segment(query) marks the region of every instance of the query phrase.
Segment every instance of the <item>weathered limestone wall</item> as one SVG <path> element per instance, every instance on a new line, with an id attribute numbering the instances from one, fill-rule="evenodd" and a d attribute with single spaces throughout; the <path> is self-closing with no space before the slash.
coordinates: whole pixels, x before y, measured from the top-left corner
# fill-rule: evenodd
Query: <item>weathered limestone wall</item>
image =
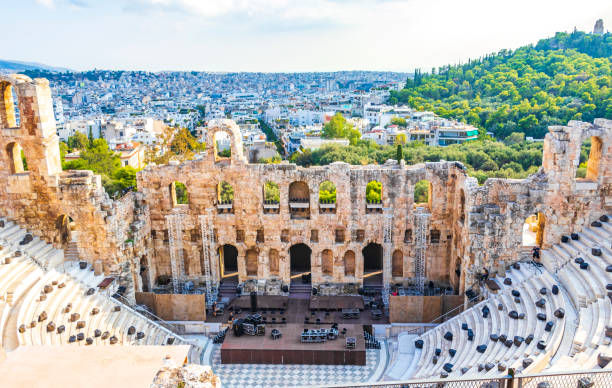
<path id="1" fill-rule="evenodd" d="M 127 211 L 118 213 L 117 204 L 110 200 L 102 188 L 100 177 L 89 171 L 62 171 L 50 90 L 48 81 L 43 79 L 32 80 L 24 75 L 0 76 L 0 139 L 0 214 L 15 221 L 56 246 L 66 248 L 71 241 L 77 244 L 80 259 L 93 263 L 101 261 L 105 273 L 120 271 L 118 263 L 125 259 L 126 252 L 119 237 L 129 228 L 133 212 L 128 205 Z M 26 158 L 27 170 L 21 168 L 21 157 L 10 152 L 14 144 L 19 144 Z M 73 219 L 71 231 L 62 230 L 60 219 L 64 215 Z M 20 114 L 20 124 L 15 119 L 16 105 Z M 17 101 L 13 101 L 12 90 L 16 93 Z"/>
<path id="2" fill-rule="evenodd" d="M 157 294 L 150 292 L 137 292 L 135 296 L 136 303 L 146 305 L 152 310 L 154 314 L 166 321 L 206 321 L 206 316 L 205 306 L 206 306 L 205 296 L 200 294 Z"/>
<path id="3" fill-rule="evenodd" d="M 389 299 L 389 317 L 390 323 L 428 323 L 438 318 L 442 315 L 450 312 L 449 318 L 460 313 L 462 309 L 454 310 L 463 304 L 464 300 L 462 296 L 458 295 L 422 296 L 407 296 L 391 296 Z"/>
<path id="4" fill-rule="evenodd" d="M 212 123 L 206 143 L 213 146 L 215 133 L 222 131 L 230 135 L 232 150 L 231 158 L 218 158 L 211 146 L 201 159 L 162 166 L 149 166 L 137 175 L 139 191 L 112 202 L 103 190 L 100 177 L 88 171 L 61 171 L 58 142 L 48 81 L 17 75 L 0 77 L 0 214 L 19 223 L 59 247 L 77 246 L 80 259 L 96 264 L 107 273 L 121 274 L 128 288 L 128 297 L 133 298 L 133 290 L 150 290 L 160 275 L 171 275 L 167 215 L 180 216 L 184 277 L 201 281 L 203 273 L 203 249 L 200 216 L 210 217 L 214 234 L 211 269 L 215 281 L 220 273 L 218 249 L 225 244 L 236 246 L 238 253 L 238 272 L 240 282 L 275 279 L 288 284 L 290 275 L 290 246 L 303 243 L 311 249 L 312 282 L 326 290 L 355 288 L 363 282 L 364 257 L 361 250 L 370 243 L 381 244 L 383 251 L 383 283 L 409 283 L 415 275 L 415 221 L 414 186 L 423 178 L 431 182 L 426 260 L 426 278 L 442 285 L 450 284 L 461 293 L 474 284 L 481 271 L 495 272 L 529 253 L 521 245 L 523 223 L 530 214 L 541 213 L 546 220 L 543 235 L 543 248 L 558 242 L 562 235 L 581 230 L 601 214 L 612 211 L 612 120 L 597 119 L 593 124 L 571 121 L 565 126 L 550 127 L 544 143 L 543 165 L 538 173 L 522 180 L 490 179 L 480 187 L 457 162 L 428 163 L 410 166 L 390 160 L 383 165 L 353 166 L 338 162 L 327 166 L 304 168 L 289 164 L 264 165 L 248 164 L 243 154 L 238 127 L 229 119 Z M 319 185 L 327 179 L 336 185 L 337 201 L 334 212 L 324 212 L 319 206 Z M 290 210 L 290 184 L 300 181 L 309 209 L 296 218 Z M 274 181 L 280 188 L 279 213 L 264 213 L 264 183 Z M 371 212 L 366 209 L 366 186 L 372 179 L 382 183 L 382 209 Z M 576 179 L 581 144 L 589 138 L 595 144 L 586 179 Z M 235 194 L 231 212 L 219 212 L 217 187 L 220 181 L 230 182 Z M 175 180 L 187 185 L 189 205 L 174 205 L 170 188 Z M 17 143 L 24 150 L 28 170 L 21 169 L 21 156 Z M 390 220 L 392 235 L 385 239 L 386 220 Z M 20 122 L 16 120 L 15 102 L 19 108 Z M 73 222 L 60 222 L 63 216 L 70 217 Z M 346 265 L 349 257 L 354 257 L 354 265 Z M 13 90 L 19 101 L 13 101 Z"/>
<path id="5" fill-rule="evenodd" d="M 202 246 L 198 216 L 211 214 L 216 232 L 216 250 L 226 244 L 234 245 L 238 251 L 238 268 L 240 281 L 254 278 L 265 279 L 270 277 L 270 249 L 279 252 L 279 276 L 285 282 L 289 281 L 290 266 L 289 249 L 294 244 L 304 243 L 312 249 L 311 260 L 313 283 L 360 283 L 363 275 L 363 259 L 362 250 L 370 241 L 383 245 L 383 250 L 402 253 L 403 269 L 401 276 L 391 277 L 390 262 L 385 264 L 385 270 L 392 281 L 400 283 L 414 276 L 413 241 L 404 243 L 405 229 L 414 229 L 413 187 L 419 180 L 426 179 L 432 183 L 433 193 L 431 208 L 430 228 L 440 231 L 440 243 L 432 244 L 428 250 L 427 278 L 446 284 L 450 282 L 449 269 L 454 252 L 462 247 L 462 242 L 453 243 L 453 236 L 462 236 L 461 231 L 454 225 L 459 217 L 456 209 L 465 175 L 461 164 L 446 162 L 430 163 L 408 167 L 392 161 L 382 166 L 351 166 L 341 162 L 322 167 L 301 168 L 290 164 L 264 165 L 246 163 L 238 149 L 232 149 L 232 160 L 215 160 L 213 149 L 208 149 L 204 158 L 177 165 L 150 166 L 138 174 L 138 186 L 148 206 L 153 240 L 154 273 L 171 275 L 168 232 L 166 215 L 179 213 L 182 217 L 184 266 L 187 277 L 197 278 L 202 275 Z M 383 236 L 385 213 L 366 213 L 366 184 L 375 179 L 382 183 L 383 206 L 393 216 L 391 244 L 385 244 Z M 289 187 L 292 182 L 305 182 L 309 190 L 310 219 L 292 219 L 289 205 Z M 327 179 L 336 185 L 337 201 L 335 213 L 319 212 L 319 185 Z M 263 188 L 266 181 L 274 181 L 280 188 L 280 214 L 268 214 L 263 211 Z M 218 213 L 216 209 L 217 186 L 222 180 L 230 183 L 234 189 L 233 213 Z M 170 186 L 175 180 L 186 184 L 189 195 L 189 204 L 173 206 Z M 247 275 L 246 255 L 249 249 L 257 253 L 257 275 Z M 348 250 L 355 253 L 355 275 L 346 275 L 343 259 Z M 329 274 L 322 273 L 323 250 L 331 250 L 333 258 L 333 271 Z M 225 120 L 217 130 L 233 134 L 235 124 Z M 265 243 L 256 242 L 257 231 L 263 229 Z M 340 241 L 336 241 L 336 230 L 341 230 L 345 237 Z M 244 241 L 237 241 L 237 234 L 244 234 Z M 313 229 L 318 236 L 318 242 L 312 239 Z M 218 274 L 218 262 L 212 272 Z M 211 140 L 216 130 L 209 130 Z"/>

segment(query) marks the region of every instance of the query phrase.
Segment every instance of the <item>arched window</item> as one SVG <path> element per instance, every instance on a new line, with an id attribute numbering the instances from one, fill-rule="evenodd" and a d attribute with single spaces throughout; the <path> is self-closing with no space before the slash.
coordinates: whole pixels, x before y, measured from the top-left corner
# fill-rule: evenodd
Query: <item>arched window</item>
<path id="1" fill-rule="evenodd" d="M 270 181 L 266 181 L 263 187 L 264 209 L 264 213 L 279 213 L 280 209 L 280 190 L 278 185 L 274 182 Z"/>
<path id="2" fill-rule="evenodd" d="M 8 156 L 11 172 L 13 174 L 17 174 L 22 173 L 28 170 L 27 163 L 24 152 L 21 146 L 17 142 L 12 142 L 7 145 L 6 150 Z"/>
<path id="3" fill-rule="evenodd" d="M 355 255 L 354 251 L 350 250 L 344 253 L 344 268 L 345 276 L 355 276 Z"/>
<path id="4" fill-rule="evenodd" d="M 214 134 L 214 144 L 215 160 L 218 161 L 225 159 L 231 158 L 231 141 L 229 136 L 225 131 L 219 131 Z"/>
<path id="5" fill-rule="evenodd" d="M 545 216 L 541 213 L 531 215 L 526 219 L 522 229 L 522 246 L 542 246 L 545 224 Z"/>
<path id="6" fill-rule="evenodd" d="M 170 186 L 170 195 L 173 208 L 178 205 L 183 205 L 189 203 L 189 197 L 186 185 L 184 183 L 177 181 L 173 181 Z"/>
<path id="7" fill-rule="evenodd" d="M 369 182 L 366 186 L 366 212 L 382 212 L 382 205 L 383 201 L 382 192 L 382 183 L 378 181 L 374 180 Z"/>
<path id="8" fill-rule="evenodd" d="M 246 272 L 247 276 L 257 276 L 258 272 L 258 253 L 256 249 L 249 249 L 246 253 Z"/>
<path id="9" fill-rule="evenodd" d="M 380 244 L 372 242 L 362 249 L 363 263 L 364 284 L 368 283 L 373 284 L 378 284 L 382 283 L 383 257 L 383 249 Z"/>
<path id="10" fill-rule="evenodd" d="M 306 182 L 300 181 L 296 182 L 292 182 L 289 187 L 289 204 L 290 208 L 291 218 L 296 219 L 310 219 L 310 193 L 309 188 Z"/>
<path id="11" fill-rule="evenodd" d="M 56 228 L 58 235 L 58 241 L 61 246 L 65 246 L 71 242 L 71 231 L 74 224 L 72 219 L 68 216 L 62 213 L 56 220 Z"/>
<path id="12" fill-rule="evenodd" d="M 590 180 L 594 181 L 598 179 L 600 161 L 601 159 L 603 144 L 600 138 L 593 135 L 591 138 L 587 140 L 582 144 L 578 166 L 576 172 L 576 178 Z"/>
<path id="13" fill-rule="evenodd" d="M 275 249 L 270 249 L 269 254 L 269 271 L 271 275 L 279 275 L 280 270 L 279 269 L 279 254 L 277 250 Z"/>
<path id="14" fill-rule="evenodd" d="M 420 207 L 424 207 L 431 210 L 432 196 L 432 185 L 430 181 L 426 180 L 421 180 L 415 184 L 414 189 L 414 202 L 415 206 Z"/>
<path id="15" fill-rule="evenodd" d="M 403 254 L 401 250 L 396 250 L 393 252 L 392 259 L 392 276 L 396 277 L 400 277 L 403 276 Z"/>
<path id="16" fill-rule="evenodd" d="M 12 85 L 7 82 L 2 82 L 0 85 L 0 104 L 1 102 L 0 111 L 0 127 L 9 128 L 19 128 L 21 119 L 20 117 L 19 104 L 18 98 Z"/>
<path id="17" fill-rule="evenodd" d="M 333 254 L 331 250 L 327 249 L 326 249 L 322 251 L 321 256 L 321 263 L 322 273 L 325 275 L 333 275 Z"/>
<path id="18" fill-rule="evenodd" d="M 319 207 L 321 212 L 326 213 L 335 213 L 336 209 L 336 186 L 331 181 L 327 180 L 322 182 L 319 186 Z"/>
<path id="19" fill-rule="evenodd" d="M 219 213 L 229 213 L 233 212 L 234 190 L 232 186 L 226 181 L 221 181 L 217 186 L 217 208 Z"/>

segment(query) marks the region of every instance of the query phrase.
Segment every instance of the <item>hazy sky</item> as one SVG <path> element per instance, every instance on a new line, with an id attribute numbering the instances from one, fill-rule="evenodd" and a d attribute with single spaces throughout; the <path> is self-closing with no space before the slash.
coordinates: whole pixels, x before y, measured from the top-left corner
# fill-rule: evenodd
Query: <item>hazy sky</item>
<path id="1" fill-rule="evenodd" d="M 39 62 L 81 70 L 96 68 L 109 69 L 238 71 L 300 71 L 375 70 L 412 71 L 416 66 L 424 69 L 462 61 L 504 48 L 515 48 L 552 35 L 557 31 L 569 31 L 575 27 L 591 32 L 596 19 L 603 18 L 607 29 L 612 29 L 612 0 L 403 0 L 79 0 L 0 0 L 4 34 L 0 58 Z"/>

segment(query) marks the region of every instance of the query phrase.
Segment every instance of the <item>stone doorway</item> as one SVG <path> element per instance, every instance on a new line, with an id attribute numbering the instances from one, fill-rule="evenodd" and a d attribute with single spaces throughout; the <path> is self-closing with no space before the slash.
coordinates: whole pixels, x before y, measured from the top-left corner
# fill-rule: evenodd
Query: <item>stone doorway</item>
<path id="1" fill-rule="evenodd" d="M 364 284 L 382 284 L 383 258 L 383 249 L 381 245 L 377 243 L 370 243 L 362 250 L 363 258 L 363 278 Z"/>
<path id="2" fill-rule="evenodd" d="M 291 283 L 303 283 L 308 277 L 308 280 L 304 283 L 310 283 L 311 263 L 311 256 L 312 250 L 305 244 L 302 243 L 291 246 L 290 251 L 290 267 Z"/>
<path id="3" fill-rule="evenodd" d="M 227 281 L 232 281 L 234 278 L 237 282 L 238 270 L 238 252 L 235 246 L 228 244 L 224 244 L 219 250 L 219 255 L 221 272 L 221 276 L 222 280 Z"/>

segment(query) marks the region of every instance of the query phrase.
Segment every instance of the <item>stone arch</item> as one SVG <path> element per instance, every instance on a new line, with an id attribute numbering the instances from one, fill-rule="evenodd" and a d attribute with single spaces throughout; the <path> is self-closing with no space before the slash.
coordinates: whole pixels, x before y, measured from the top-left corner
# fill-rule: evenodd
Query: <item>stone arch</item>
<path id="1" fill-rule="evenodd" d="M 383 202 L 383 187 L 381 182 L 377 180 L 372 180 L 366 184 L 365 190 L 366 208 L 366 213 L 378 213 L 382 212 Z"/>
<path id="2" fill-rule="evenodd" d="M 280 271 L 279 258 L 279 253 L 277 249 L 271 248 L 269 251 L 269 273 L 272 275 L 279 275 Z"/>
<path id="3" fill-rule="evenodd" d="M 415 206 L 421 207 L 425 207 L 431 210 L 432 199 L 433 195 L 433 186 L 431 181 L 423 179 L 417 182 L 414 187 L 414 202 Z"/>
<path id="4" fill-rule="evenodd" d="M 349 250 L 345 252 L 344 257 L 344 270 L 345 276 L 355 276 L 355 253 L 353 250 Z"/>
<path id="5" fill-rule="evenodd" d="M 56 222 L 57 241 L 61 247 L 66 248 L 71 241 L 71 233 L 73 225 L 73 221 L 72 218 L 65 214 L 62 214 L 57 217 Z"/>
<path id="6" fill-rule="evenodd" d="M 328 180 L 322 181 L 319 186 L 318 197 L 319 207 L 319 211 L 323 213 L 336 213 L 336 187 L 334 183 Z"/>
<path id="7" fill-rule="evenodd" d="M 207 158 L 217 163 L 221 162 L 228 163 L 232 163 L 236 162 L 243 163 L 247 162 L 243 152 L 242 137 L 239 128 L 233 120 L 225 119 L 216 119 L 210 121 L 206 134 L 206 140 Z M 218 132 L 224 132 L 229 136 L 230 148 L 230 156 L 226 158 L 223 157 L 219 158 L 217 151 L 216 136 Z"/>
<path id="8" fill-rule="evenodd" d="M 27 171 L 27 163 L 23 149 L 18 142 L 10 142 L 6 147 L 6 152 L 8 157 L 11 174 L 18 174 Z"/>
<path id="9" fill-rule="evenodd" d="M 592 181 L 597 181 L 599 174 L 599 168 L 601 161 L 603 147 L 603 143 L 600 137 L 596 136 L 591 136 L 588 144 L 585 140 L 581 145 L 578 161 L 578 164 L 576 168 L 576 178 Z M 587 150 L 583 150 L 583 146 L 586 142 Z"/>
<path id="10" fill-rule="evenodd" d="M 397 277 L 402 277 L 403 275 L 403 253 L 401 250 L 397 249 L 393 252 L 392 259 L 392 276 Z"/>
<path id="11" fill-rule="evenodd" d="M 383 259 L 383 247 L 379 243 L 371 242 L 362 249 L 363 261 L 363 272 L 364 282 L 373 283 L 382 283 Z"/>
<path id="12" fill-rule="evenodd" d="M 264 183 L 263 188 L 263 197 L 265 203 L 276 204 L 280 203 L 280 190 L 279 186 L 276 182 L 268 180 Z"/>
<path id="13" fill-rule="evenodd" d="M 218 131 L 214 134 L 214 138 L 213 140 L 214 144 L 215 160 L 218 162 L 224 159 L 231 159 L 231 141 L 230 137 L 226 131 Z"/>
<path id="14" fill-rule="evenodd" d="M 546 223 L 546 218 L 543 213 L 537 212 L 527 217 L 523 225 L 522 232 L 522 246 L 542 246 L 544 235 Z"/>
<path id="15" fill-rule="evenodd" d="M 234 187 L 226 181 L 222 181 L 217 184 L 217 208 L 220 213 L 226 211 L 231 213 L 234 209 Z"/>
<path id="16" fill-rule="evenodd" d="M 321 252 L 321 270 L 323 275 L 328 275 L 333 276 L 333 253 L 330 249 L 326 249 Z"/>
<path id="17" fill-rule="evenodd" d="M 310 192 L 308 184 L 303 181 L 295 181 L 290 183 L 288 193 L 290 212 L 293 219 L 310 219 Z"/>
<path id="18" fill-rule="evenodd" d="M 238 252 L 237 248 L 233 245 L 229 244 L 225 244 L 218 249 L 219 254 L 220 274 L 222 278 L 227 277 L 232 277 L 237 275 L 238 269 Z"/>
<path id="19" fill-rule="evenodd" d="M 308 275 L 311 271 L 311 255 L 312 251 L 310 247 L 303 243 L 299 243 L 291 246 L 289 250 L 290 258 L 290 273 L 292 281 L 295 279 L 299 279 L 302 275 Z"/>
<path id="20" fill-rule="evenodd" d="M 7 128 L 19 128 L 21 124 L 19 100 L 18 96 L 12 83 L 5 81 L 0 82 L 0 127 Z"/>
<path id="21" fill-rule="evenodd" d="M 249 276 L 257 276 L 258 272 L 258 253 L 257 249 L 253 248 L 251 248 L 246 251 L 245 257 L 246 265 L 246 275 Z"/>
<path id="22" fill-rule="evenodd" d="M 189 204 L 189 195 L 187 187 L 185 184 L 179 181 L 173 181 L 169 187 L 171 203 L 172 207 L 175 207 L 179 205 L 184 205 Z"/>

